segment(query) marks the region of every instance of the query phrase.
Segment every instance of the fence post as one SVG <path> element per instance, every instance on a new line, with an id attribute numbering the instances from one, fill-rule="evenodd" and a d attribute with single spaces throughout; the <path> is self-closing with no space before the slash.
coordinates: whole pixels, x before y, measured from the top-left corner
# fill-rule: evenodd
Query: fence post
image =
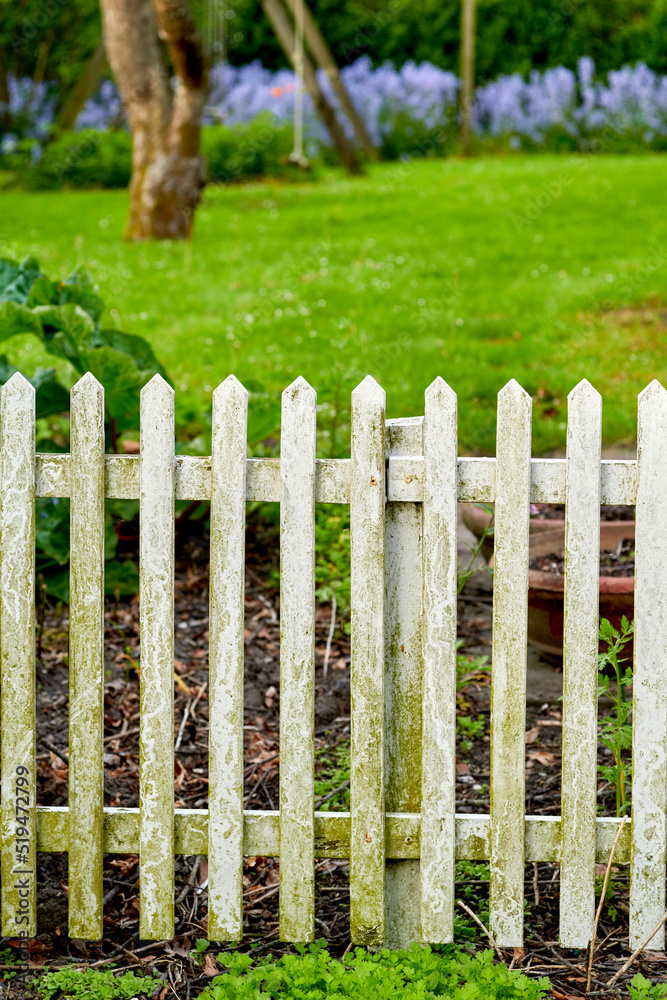
<path id="1" fill-rule="evenodd" d="M 314 800 L 315 564 L 316 393 L 300 376 L 282 393 L 281 452 L 281 472 L 282 492 L 280 511 L 281 536 L 280 647 L 280 935 L 283 941 L 309 942 L 314 939 Z"/>
<path id="2" fill-rule="evenodd" d="M 597 797 L 597 670 L 599 599 L 600 475 L 601 435 L 601 396 L 586 380 L 582 380 L 568 396 L 565 546 L 562 772 L 562 834 L 560 886 L 560 944 L 568 948 L 586 948 L 592 938 L 595 903 L 594 893 Z"/>
<path id="3" fill-rule="evenodd" d="M 0 402 L 0 528 L 2 535 L 0 563 L 0 644 L 2 695 L 1 709 L 2 805 L 1 819 L 2 841 L 2 935 L 11 938 L 30 938 L 36 935 L 36 881 L 37 835 L 36 824 L 35 599 L 35 389 L 18 371 L 2 388 Z"/>
<path id="4" fill-rule="evenodd" d="M 422 679 L 422 504 L 398 501 L 386 503 L 385 514 L 385 807 L 387 812 L 419 812 L 421 807 L 421 773 L 422 724 L 421 711 Z M 387 860 L 385 878 L 386 946 L 393 948 L 403 948 L 420 939 L 420 863 L 414 860 Z M 386 421 L 387 454 L 391 456 L 418 456 L 423 453 L 422 434 L 423 417 Z"/>
<path id="5" fill-rule="evenodd" d="M 633 757 L 630 916 L 630 946 L 635 947 L 658 922 L 665 909 L 665 874 L 667 827 L 665 792 L 667 777 L 667 537 L 664 525 L 664 507 L 667 490 L 667 391 L 655 380 L 639 395 L 636 516 L 635 621 L 633 699 Z M 663 950 L 665 943 L 664 925 L 646 946 L 654 950 Z"/>
<path id="6" fill-rule="evenodd" d="M 248 392 L 231 374 L 213 393 L 210 550 L 209 699 L 209 892 L 208 937 L 216 941 L 240 941 L 243 929 L 243 734 L 245 533 L 247 425 Z"/>
<path id="7" fill-rule="evenodd" d="M 529 516 L 531 469 L 531 397 L 512 379 L 498 394 L 494 552 L 495 562 L 493 603 L 490 840 L 490 910 L 491 930 L 500 947 L 521 947 L 523 943 L 525 841 L 525 744 L 528 570 L 529 566 Z"/>
<path id="8" fill-rule="evenodd" d="M 350 921 L 352 942 L 362 945 L 383 945 L 385 933 L 384 704 L 384 562 L 386 485 L 385 462 L 385 393 L 375 380 L 368 376 L 352 391 L 350 520 L 351 526 L 351 809 L 350 840 Z"/>
<path id="9" fill-rule="evenodd" d="M 72 389 L 70 409 L 71 434 L 70 479 L 71 540 L 70 573 L 70 651 L 69 804 L 70 820 L 68 916 L 70 937 L 97 940 L 103 936 L 103 836 L 104 776 L 103 754 L 104 642 L 104 465 L 105 443 L 104 416 L 104 389 L 91 373 L 86 373 Z"/>
<path id="10" fill-rule="evenodd" d="M 447 943 L 453 941 L 455 877 L 456 715 L 457 565 L 457 396 L 442 379 L 438 377 L 426 391 L 424 427 L 424 499 L 423 503 L 424 543 L 423 578 L 424 600 L 423 758 L 422 769 L 421 894 L 421 938 L 426 943 Z"/>
<path id="11" fill-rule="evenodd" d="M 141 671 L 140 704 L 140 937 L 147 939 L 172 939 L 174 932 L 174 565 L 175 550 L 174 529 L 174 391 L 161 376 L 156 375 L 141 391 L 140 599 L 141 621 L 140 625 Z"/>

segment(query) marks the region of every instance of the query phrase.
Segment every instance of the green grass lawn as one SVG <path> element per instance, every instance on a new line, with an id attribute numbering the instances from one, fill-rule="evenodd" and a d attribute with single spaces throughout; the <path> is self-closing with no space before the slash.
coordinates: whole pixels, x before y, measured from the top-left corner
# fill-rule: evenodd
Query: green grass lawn
<path id="1" fill-rule="evenodd" d="M 78 263 L 89 267 L 112 311 L 111 324 L 149 338 L 179 390 L 181 421 L 195 402 L 200 410 L 209 407 L 211 389 L 231 371 L 250 387 L 275 395 L 300 373 L 327 399 L 349 399 L 350 388 L 369 372 L 386 387 L 388 416 L 423 413 L 423 389 L 440 373 L 458 393 L 461 451 L 494 451 L 495 393 L 513 376 L 535 397 L 534 449 L 537 454 L 564 446 L 567 392 L 585 376 L 603 393 L 605 444 L 631 443 L 635 436 L 636 395 L 652 377 L 667 378 L 665 335 L 667 328 L 667 156 L 572 158 L 548 156 L 433 161 L 374 166 L 365 178 L 351 180 L 334 173 L 325 181 L 295 185 L 265 184 L 206 191 L 192 244 L 128 245 L 121 240 L 127 204 L 125 192 L 3 193 L 0 216 L 0 255 L 37 255 L 47 273 L 63 276 Z M 36 345 L 22 338 L 5 346 L 13 362 L 30 371 L 40 359 Z"/>

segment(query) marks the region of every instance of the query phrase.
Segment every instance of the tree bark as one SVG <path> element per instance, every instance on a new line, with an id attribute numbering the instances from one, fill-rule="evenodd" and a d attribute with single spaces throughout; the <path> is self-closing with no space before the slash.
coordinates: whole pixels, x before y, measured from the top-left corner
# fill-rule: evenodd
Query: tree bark
<path id="1" fill-rule="evenodd" d="M 133 136 L 133 168 L 130 186 L 130 208 L 126 236 L 132 240 L 190 238 L 195 213 L 206 178 L 206 163 L 199 151 L 201 120 L 208 90 L 208 76 L 200 38 L 186 0 L 115 0 L 101 0 L 106 52 L 119 88 Z M 171 89 L 160 46 L 160 40 L 166 44 L 177 79 L 175 93 Z"/>
<path id="2" fill-rule="evenodd" d="M 76 81 L 57 119 L 57 126 L 64 131 L 68 131 L 74 128 L 77 119 L 89 98 L 93 95 L 107 65 L 107 59 L 103 41 L 101 40 L 84 67 L 83 71 Z"/>
<path id="3" fill-rule="evenodd" d="M 5 103 L 9 103 L 9 96 L 7 72 L 4 56 L 4 52 L 0 49 L 0 102 Z"/>
<path id="4" fill-rule="evenodd" d="M 362 169 L 353 146 L 347 137 L 336 116 L 334 109 L 329 103 L 319 85 L 314 68 L 308 56 L 304 53 L 303 64 L 303 74 L 304 82 L 311 95 L 316 112 L 327 127 L 344 165 L 352 175 L 362 174 Z M 295 36 L 292 26 L 280 0 L 261 0 L 262 8 L 275 32 L 277 38 L 290 63 L 294 66 Z"/>
<path id="5" fill-rule="evenodd" d="M 328 76 L 333 89 L 341 104 L 342 109 L 352 125 L 357 139 L 365 153 L 373 160 L 379 160 L 379 151 L 373 142 L 340 76 L 339 69 L 327 42 L 304 0 L 302 0 L 305 36 L 308 45 L 315 59 Z M 287 0 L 287 6 L 295 18 L 297 13 L 297 0 Z"/>

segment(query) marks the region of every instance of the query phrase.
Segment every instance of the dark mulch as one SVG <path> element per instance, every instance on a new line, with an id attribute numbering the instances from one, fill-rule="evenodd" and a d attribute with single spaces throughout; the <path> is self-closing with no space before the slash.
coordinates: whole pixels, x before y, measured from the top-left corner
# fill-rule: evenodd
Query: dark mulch
<path id="1" fill-rule="evenodd" d="M 32 967 L 116 962 L 118 968 L 151 969 L 165 978 L 166 996 L 196 997 L 208 980 L 203 967 L 191 956 L 196 939 L 206 937 L 207 897 L 207 858 L 176 858 L 176 936 L 170 943 L 141 942 L 138 936 L 138 857 L 106 855 L 104 941 L 97 943 L 70 941 L 67 936 L 67 855 L 39 856 L 38 936 L 31 946 Z M 276 541 L 253 524 L 249 528 L 246 602 L 245 753 L 245 808 L 274 809 L 278 807 L 279 721 L 279 593 L 270 584 Z M 207 694 L 208 593 L 205 539 L 190 539 L 180 553 L 176 582 L 175 795 L 178 808 L 207 808 L 208 701 Z M 139 677 L 138 600 L 107 602 L 105 639 L 107 678 L 105 689 L 105 805 L 138 806 L 139 774 L 138 733 Z M 68 726 L 67 608 L 49 608 L 45 616 L 38 667 L 38 800 L 41 804 L 66 805 Z M 558 949 L 558 865 L 526 866 L 527 942 L 524 950 L 505 953 L 508 962 L 532 975 L 550 975 L 555 996 L 583 996 L 586 955 Z M 349 742 L 349 641 L 339 619 L 327 652 L 332 609 L 321 605 L 316 618 L 316 737 L 318 774 L 332 773 L 337 765 L 336 749 Z M 526 808 L 532 815 L 557 815 L 560 811 L 561 714 L 557 701 L 528 706 L 526 742 Z M 459 698 L 459 714 L 483 719 L 481 735 L 467 748 L 460 742 L 457 766 L 457 811 L 487 814 L 489 807 L 489 682 L 483 671 L 473 675 Z M 244 873 L 244 941 L 240 947 L 253 955 L 280 954 L 292 947 L 278 943 L 278 860 L 258 857 L 246 859 Z M 327 939 L 332 954 L 341 956 L 349 946 L 349 863 L 325 860 L 317 862 L 317 935 Z M 618 866 L 614 876 L 613 909 L 605 908 L 599 934 L 600 946 L 595 968 L 600 981 L 607 981 L 627 955 L 628 871 Z M 459 611 L 459 632 L 471 652 L 490 651 L 488 593 L 469 586 Z M 488 897 L 488 881 L 468 875 L 458 891 L 477 911 Z M 659 982 L 667 957 L 644 955 L 625 979 L 639 970 Z M 3 997 L 20 1000 L 31 995 L 22 974 L 7 983 Z M 603 811 L 613 808 L 613 791 L 601 781 L 598 797 Z M 328 798 L 326 809 L 345 808 L 345 786 Z M 205 971 L 215 972 L 213 957 Z M 212 957 L 222 949 L 212 945 Z"/>
<path id="2" fill-rule="evenodd" d="M 600 510 L 600 517 L 601 521 L 634 521 L 635 517 L 635 510 L 634 506 L 621 505 L 601 505 Z M 565 514 L 565 504 L 553 504 L 541 503 L 536 505 L 538 513 L 533 515 L 533 519 L 548 520 L 564 520 Z"/>
<path id="3" fill-rule="evenodd" d="M 615 577 L 634 577 L 635 569 L 635 538 L 623 538 L 614 550 L 601 550 L 600 555 L 600 576 Z M 530 568 L 538 571 L 563 575 L 565 568 L 565 559 L 563 554 L 555 553 L 551 553 L 537 556 L 530 561 Z"/>

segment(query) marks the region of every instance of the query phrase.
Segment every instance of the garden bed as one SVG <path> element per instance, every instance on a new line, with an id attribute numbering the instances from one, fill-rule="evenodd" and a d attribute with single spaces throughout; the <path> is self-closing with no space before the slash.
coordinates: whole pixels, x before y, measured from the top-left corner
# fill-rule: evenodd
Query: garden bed
<path id="1" fill-rule="evenodd" d="M 67 938 L 67 855 L 39 855 L 38 936 L 30 955 L 35 966 L 50 968 L 78 963 L 157 972 L 169 988 L 163 996 L 196 997 L 220 966 L 213 957 L 226 949 L 213 945 L 197 957 L 197 942 L 206 938 L 207 896 L 207 859 L 182 856 L 176 859 L 176 937 L 168 944 L 141 942 L 138 931 L 138 857 L 106 855 L 104 940 L 99 943 L 72 941 Z M 246 587 L 245 808 L 274 809 L 278 807 L 279 696 L 279 592 L 266 585 L 275 541 L 250 527 Z M 207 679 L 208 606 L 206 550 L 196 539 L 178 564 L 176 588 L 175 791 L 177 808 L 206 808 L 208 720 Z M 138 806 L 139 776 L 138 713 L 139 601 L 107 602 L 105 644 L 107 676 L 105 687 L 105 805 Z M 338 621 L 327 657 L 331 607 L 319 606 L 316 621 L 316 807 L 346 810 L 349 802 L 349 641 Z M 38 672 L 38 802 L 61 806 L 67 803 L 67 607 L 46 610 Z M 558 865 L 542 864 L 526 866 L 526 948 L 506 952 L 507 962 L 531 976 L 550 976 L 554 996 L 582 996 L 586 954 L 558 950 Z M 459 696 L 460 729 L 457 762 L 457 812 L 489 813 L 489 676 L 483 669 L 472 674 Z M 557 815 L 560 811 L 561 714 L 558 698 L 539 689 L 529 691 L 526 730 L 526 811 L 533 815 Z M 257 957 L 293 950 L 278 941 L 278 860 L 271 858 L 248 858 L 244 870 L 245 913 L 243 951 Z M 349 864 L 345 861 L 320 860 L 316 870 L 316 935 L 327 940 L 332 955 L 340 957 L 349 949 Z M 595 965 L 599 991 L 627 955 L 628 876 L 626 866 L 617 866 L 597 938 L 602 942 Z M 470 653 L 490 652 L 490 607 L 488 590 L 474 588 L 474 577 L 460 598 L 459 633 Z M 463 862 L 458 865 L 457 897 L 488 921 L 488 864 Z M 468 947 L 483 948 L 488 944 L 470 919 L 457 909 L 457 940 Z M 630 972 L 642 971 L 651 981 L 661 981 L 666 955 L 644 955 Z M 613 813 L 613 791 L 601 780 L 598 797 L 602 812 Z M 28 996 L 18 975 L 5 995 L 18 1000 Z M 607 754 L 600 752 L 600 763 L 609 763 Z"/>

